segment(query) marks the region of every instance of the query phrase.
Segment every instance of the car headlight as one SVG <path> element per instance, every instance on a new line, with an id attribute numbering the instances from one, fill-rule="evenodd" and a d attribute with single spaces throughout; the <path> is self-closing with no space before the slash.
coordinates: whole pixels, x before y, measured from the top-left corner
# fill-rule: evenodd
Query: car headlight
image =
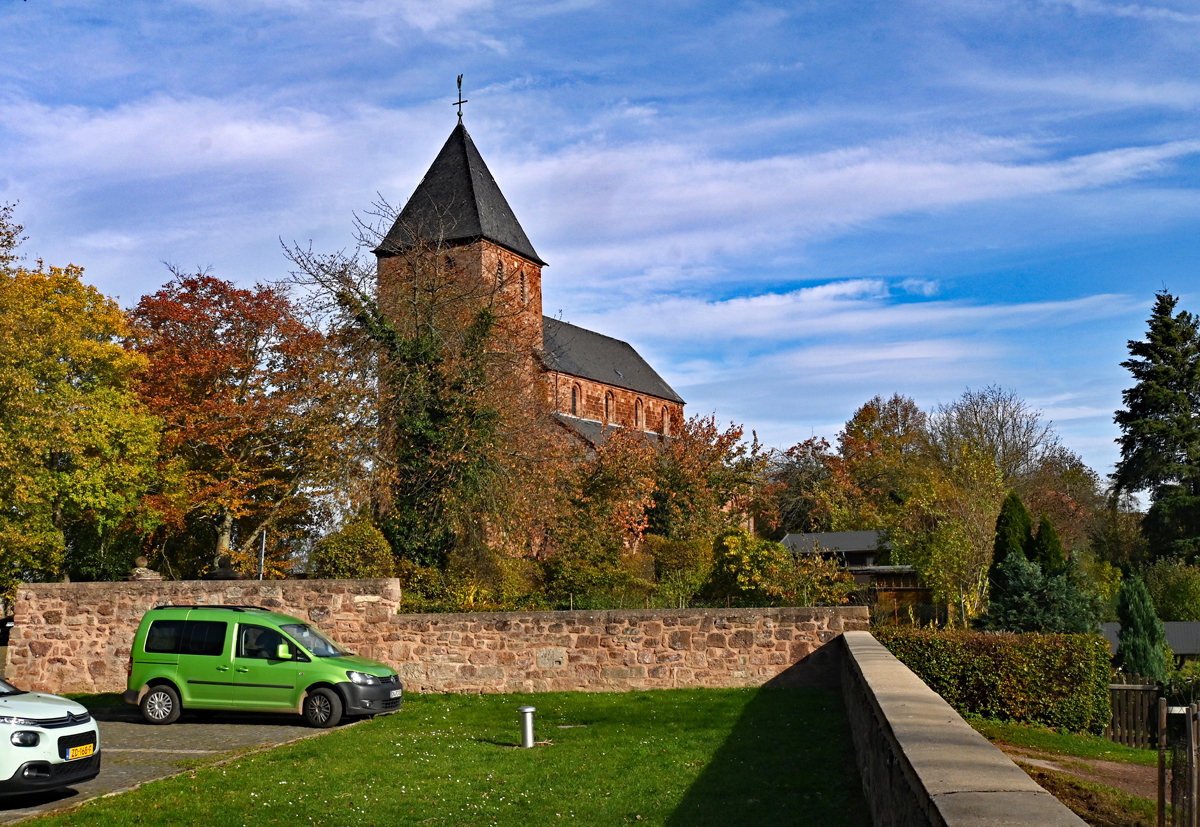
<path id="1" fill-rule="evenodd" d="M 36 726 L 37 722 L 36 721 L 19 717 L 5 716 L 0 716 L 0 724 L 4 724 L 16 726 Z"/>
<path id="2" fill-rule="evenodd" d="M 13 733 L 10 737 L 10 741 L 14 746 L 23 747 L 36 747 L 40 742 L 40 736 L 38 732 L 24 731 L 19 731 Z"/>
<path id="3" fill-rule="evenodd" d="M 375 676 L 364 673 L 353 671 L 347 671 L 347 675 L 352 682 L 359 685 L 379 685 L 379 679 Z"/>

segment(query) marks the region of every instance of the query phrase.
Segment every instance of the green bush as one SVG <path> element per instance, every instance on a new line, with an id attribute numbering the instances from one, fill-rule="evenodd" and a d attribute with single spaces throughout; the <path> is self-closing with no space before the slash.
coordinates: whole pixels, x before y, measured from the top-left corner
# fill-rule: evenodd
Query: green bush
<path id="1" fill-rule="evenodd" d="M 1053 635 L 940 631 L 895 627 L 874 630 L 875 637 L 959 712 L 1082 732 L 1100 732 L 1110 719 L 1109 684 L 1111 660 L 1108 644 L 1100 635 Z"/>
<path id="2" fill-rule="evenodd" d="M 362 578 L 391 577 L 394 573 L 394 560 L 390 544 L 379 529 L 366 519 L 356 519 L 344 525 L 337 531 L 325 537 L 317 543 L 309 557 L 309 568 L 312 575 L 319 578 Z"/>

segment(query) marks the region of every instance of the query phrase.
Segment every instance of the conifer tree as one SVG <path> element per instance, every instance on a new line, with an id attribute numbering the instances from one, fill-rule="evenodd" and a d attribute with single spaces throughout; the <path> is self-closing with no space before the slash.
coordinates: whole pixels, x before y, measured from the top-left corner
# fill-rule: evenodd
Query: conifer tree
<path id="1" fill-rule="evenodd" d="M 1136 384 L 1123 392 L 1124 409 L 1117 411 L 1114 419 L 1124 432 L 1120 438 L 1121 456 L 1113 476 L 1118 493 L 1150 490 L 1152 506 L 1142 526 L 1154 556 L 1194 557 L 1200 550 L 1200 320 L 1186 311 L 1174 312 L 1178 299 L 1164 291 L 1159 294 L 1148 324 L 1146 340 L 1127 343 L 1131 358 L 1121 364 L 1133 374 Z"/>
<path id="2" fill-rule="evenodd" d="M 1025 555 L 1032 541 L 1032 518 L 1016 492 L 1009 492 L 1002 505 L 997 520 L 993 562 L 988 576 L 994 581 L 997 567 L 1014 551 Z"/>
<path id="3" fill-rule="evenodd" d="M 1141 578 L 1134 576 L 1126 579 L 1122 584 L 1118 598 L 1118 618 L 1121 625 L 1117 658 L 1118 664 L 1126 673 L 1140 675 L 1156 680 L 1165 680 L 1167 670 L 1164 653 L 1165 633 L 1163 625 L 1156 615 L 1147 587 Z"/>
<path id="4" fill-rule="evenodd" d="M 1037 536 L 1033 537 L 1026 551 L 1028 559 L 1039 564 L 1046 574 L 1052 574 L 1060 571 L 1064 568 L 1066 561 L 1061 542 L 1055 529 L 1048 517 L 1044 516 L 1040 519 Z"/>

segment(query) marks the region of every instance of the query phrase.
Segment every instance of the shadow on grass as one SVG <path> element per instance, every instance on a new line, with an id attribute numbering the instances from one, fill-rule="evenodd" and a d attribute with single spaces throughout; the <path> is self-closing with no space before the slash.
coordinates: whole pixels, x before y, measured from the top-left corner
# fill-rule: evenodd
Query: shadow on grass
<path id="1" fill-rule="evenodd" d="M 760 689 L 747 705 L 731 732 L 666 822 L 667 827 L 696 827 L 737 825 L 741 827 L 792 825 L 871 825 L 854 754 L 849 725 L 839 690 L 826 688 L 767 688 Z"/>

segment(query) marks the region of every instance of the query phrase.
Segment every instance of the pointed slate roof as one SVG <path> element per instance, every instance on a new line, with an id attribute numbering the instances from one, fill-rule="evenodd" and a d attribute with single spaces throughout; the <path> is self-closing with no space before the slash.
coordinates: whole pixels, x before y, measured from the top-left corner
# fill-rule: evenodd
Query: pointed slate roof
<path id="1" fill-rule="evenodd" d="M 549 317 L 543 316 L 544 360 L 549 369 L 684 404 L 683 400 L 628 343 Z"/>
<path id="2" fill-rule="evenodd" d="M 388 250 L 407 246 L 413 243 L 413 236 L 450 243 L 470 242 L 482 238 L 497 244 L 540 265 L 546 265 L 537 255 L 461 121 L 455 128 L 376 252 L 386 256 Z"/>

